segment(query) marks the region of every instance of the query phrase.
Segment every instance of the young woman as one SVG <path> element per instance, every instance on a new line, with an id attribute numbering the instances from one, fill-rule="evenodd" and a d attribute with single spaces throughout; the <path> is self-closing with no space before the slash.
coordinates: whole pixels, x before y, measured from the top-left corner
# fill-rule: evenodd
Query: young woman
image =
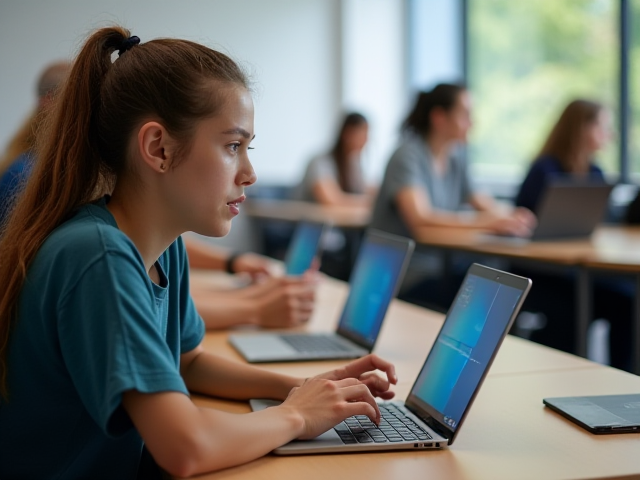
<path id="1" fill-rule="evenodd" d="M 459 146 L 465 142 L 471 125 L 470 111 L 471 101 L 468 91 L 462 85 L 448 84 L 439 84 L 430 91 L 420 93 L 412 110 L 403 125 L 404 135 L 401 144 L 389 161 L 374 209 L 372 226 L 398 234 L 410 236 L 415 229 L 424 226 L 482 229 L 493 232 L 526 235 L 534 224 L 533 215 L 526 209 L 512 210 L 473 190 L 469 182 L 467 166 Z M 474 217 L 460 212 L 466 203 L 476 210 Z"/>
<path id="2" fill-rule="evenodd" d="M 257 179 L 247 156 L 253 133 L 253 103 L 244 75 L 228 56 L 185 40 L 161 39 L 143 43 L 120 27 L 100 29 L 87 40 L 74 63 L 37 156 L 38 162 L 0 241 L 0 390 L 0 478 L 135 478 L 144 446 L 163 470 L 180 477 L 245 463 L 292 439 L 314 437 L 350 415 L 363 414 L 378 422 L 379 414 L 373 395 L 391 399 L 390 383 L 396 383 L 393 365 L 371 355 L 321 376 L 306 380 L 268 372 L 217 357 L 201 348 L 204 326 L 189 297 L 188 267 L 181 233 L 191 231 L 210 236 L 226 235 L 244 197 L 243 190 Z M 235 399 L 267 397 L 285 400 L 280 406 L 242 416 L 194 406 L 189 391 Z M 386 379 L 375 375 L 375 369 L 384 371 Z"/>
<path id="3" fill-rule="evenodd" d="M 540 198 L 548 182 L 555 178 L 596 181 L 605 182 L 602 170 L 594 162 L 594 155 L 610 140 L 610 114 L 600 103 L 583 99 L 577 99 L 568 104 L 553 127 L 541 150 L 526 176 L 516 197 L 516 205 L 527 208 L 536 213 Z"/>
<path id="4" fill-rule="evenodd" d="M 470 183 L 466 163 L 460 147 L 466 140 L 471 124 L 471 99 L 465 86 L 453 84 L 439 84 L 430 91 L 420 93 L 412 110 L 404 122 L 401 143 L 390 159 L 374 206 L 371 227 L 410 237 L 421 227 L 441 227 L 454 229 L 478 229 L 490 232 L 520 235 L 528 235 L 535 222 L 533 215 L 527 209 L 515 209 L 499 204 L 489 197 L 474 191 Z M 443 311 L 447 310 L 459 283 L 443 281 L 443 266 L 440 253 L 415 252 L 400 291 L 401 298 Z M 457 275 L 463 275 L 469 262 L 459 262 Z M 473 208 L 474 212 L 464 211 L 467 205 Z"/>
<path id="5" fill-rule="evenodd" d="M 610 113 L 601 103 L 584 98 L 569 102 L 552 128 L 541 150 L 532 164 L 516 197 L 516 204 L 536 212 L 547 184 L 555 179 L 598 182 L 605 182 L 604 173 L 595 163 L 594 157 L 608 142 L 611 136 Z M 573 298 L 575 290 L 575 276 L 552 274 L 529 267 L 516 272 L 531 277 L 537 286 L 523 305 L 523 309 L 543 314 L 546 319 L 545 327 L 532 333 L 531 340 L 559 349 L 571 352 L 575 351 L 575 305 L 566 299 Z M 595 275 L 593 281 L 593 318 L 607 319 L 611 325 L 609 340 L 610 362 L 612 366 L 631 371 L 631 344 L 633 313 L 633 285 L 629 280 L 618 277 Z"/>
<path id="6" fill-rule="evenodd" d="M 353 112 L 346 115 L 339 130 L 335 144 L 329 153 L 313 158 L 307 166 L 304 176 L 299 188 L 298 197 L 303 200 L 315 202 L 325 205 L 343 205 L 368 206 L 371 201 L 371 191 L 366 186 L 361 163 L 361 155 L 367 141 L 369 126 L 365 117 L 359 113 Z"/>
<path id="7" fill-rule="evenodd" d="M 247 287 L 222 291 L 212 288 L 198 279 L 191 283 L 192 294 L 198 311 L 208 329 L 220 329 L 249 324 L 265 327 L 291 327 L 307 321 L 311 316 L 314 306 L 315 284 L 311 275 L 295 278 L 274 277 L 270 275 L 270 260 L 260 255 L 249 253 L 231 255 L 223 250 L 187 236 L 184 240 L 191 268 L 221 270 L 231 273 L 248 274 L 258 282 Z M 4 223 L 29 176 L 34 162 L 34 152 L 37 135 L 61 83 L 66 79 L 71 66 L 69 62 L 59 61 L 48 65 L 39 77 L 37 85 L 38 102 L 37 107 L 10 142 L 4 155 L 0 160 L 0 171 L 4 172 L 0 179 L 0 226 Z"/>

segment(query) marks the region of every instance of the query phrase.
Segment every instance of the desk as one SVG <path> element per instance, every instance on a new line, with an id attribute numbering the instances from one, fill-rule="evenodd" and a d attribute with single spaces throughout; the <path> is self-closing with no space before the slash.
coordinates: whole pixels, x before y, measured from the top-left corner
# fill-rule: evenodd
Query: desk
<path id="1" fill-rule="evenodd" d="M 337 227 L 362 229 L 368 226 L 370 219 L 371 211 L 370 207 L 352 206 L 325 206 L 310 202 L 286 200 L 256 199 L 248 199 L 243 208 L 249 216 L 260 219 L 271 220 L 276 220 L 296 222 L 304 220 L 322 223 L 330 223 Z"/>
<path id="2" fill-rule="evenodd" d="M 640 393 L 640 377 L 603 366 L 517 338 L 508 336 L 504 343 L 454 445 L 442 451 L 416 452 L 392 452 L 357 454 L 334 454 L 282 457 L 270 455 L 245 465 L 197 477 L 203 479 L 333 479 L 354 477 L 371 479 L 426 478 L 511 480 L 522 479 L 539 479 L 640 478 L 640 435 L 594 436 L 542 406 L 542 398 L 554 396 Z M 443 321 L 442 315 L 394 299 L 374 351 L 396 364 L 399 380 L 396 390 L 399 398 L 406 397 Z M 318 308 L 306 329 L 314 331 L 329 331 L 334 329 L 347 292 L 343 282 L 327 279 L 319 287 Z M 306 362 L 295 364 L 267 364 L 264 368 L 280 372 L 306 376 L 328 370 L 345 362 Z M 241 361 L 239 356 L 226 342 L 227 332 L 207 333 L 204 344 L 207 350 Z M 248 404 L 195 396 L 198 404 L 237 413 L 249 412 Z"/>
<path id="3" fill-rule="evenodd" d="M 416 232 L 416 241 L 423 245 L 440 249 L 463 251 L 523 261 L 542 262 L 564 268 L 573 268 L 577 274 L 577 289 L 576 302 L 578 315 L 576 336 L 577 353 L 582 356 L 586 356 L 587 329 L 591 319 L 591 288 L 590 273 L 596 269 L 636 274 L 638 278 L 636 292 L 636 319 L 640 319 L 640 227 L 601 226 L 594 233 L 591 239 L 574 240 L 541 241 L 520 243 L 509 240 L 492 240 L 482 232 L 460 229 L 425 227 Z M 636 333 L 634 337 L 634 371 L 640 374 L 640 328 L 636 320 Z"/>

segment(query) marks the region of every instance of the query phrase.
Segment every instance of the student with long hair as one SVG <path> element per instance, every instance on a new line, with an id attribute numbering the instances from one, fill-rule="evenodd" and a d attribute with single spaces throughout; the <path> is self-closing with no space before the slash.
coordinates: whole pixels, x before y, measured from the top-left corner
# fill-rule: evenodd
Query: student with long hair
<path id="1" fill-rule="evenodd" d="M 568 103 L 552 128 L 541 150 L 532 164 L 516 196 L 516 205 L 527 208 L 533 212 L 537 211 L 539 200 L 548 183 L 554 179 L 577 180 L 586 180 L 600 182 L 605 182 L 603 171 L 594 163 L 594 156 L 610 140 L 610 114 L 600 103 L 590 100 L 578 99 Z"/>
<path id="2" fill-rule="evenodd" d="M 187 236 L 184 240 L 191 268 L 211 270 L 221 270 L 230 273 L 250 276 L 254 282 L 246 287 L 221 290 L 199 280 L 191 283 L 192 293 L 196 306 L 208 329 L 220 329 L 249 324 L 258 326 L 283 328 L 295 326 L 307 321 L 311 316 L 315 303 L 315 282 L 311 274 L 297 278 L 272 275 L 272 261 L 264 256 L 249 252 L 231 254 L 223 249 Z M 9 215 L 29 176 L 35 161 L 36 139 L 41 126 L 45 121 L 59 87 L 65 80 L 71 67 L 69 61 L 57 61 L 48 65 L 40 75 L 37 84 L 37 106 L 10 141 L 4 154 L 0 159 L 0 171 L 4 173 L 0 178 L 0 228 Z"/>
<path id="3" fill-rule="evenodd" d="M 325 205 L 357 205 L 368 206 L 371 202 L 371 189 L 367 187 L 363 172 L 361 158 L 368 139 L 369 124 L 366 118 L 361 114 L 354 111 L 345 115 L 334 144 L 330 152 L 314 157 L 308 164 L 297 195 L 302 200 L 315 202 Z"/>
<path id="4" fill-rule="evenodd" d="M 338 369 L 306 380 L 263 370 L 217 357 L 202 348 L 204 326 L 189 296 L 188 266 L 181 233 L 191 231 L 210 236 L 225 236 L 244 199 L 244 189 L 257 180 L 248 157 L 253 131 L 253 104 L 246 77 L 228 56 L 187 40 L 157 39 L 144 43 L 124 29 L 113 27 L 98 30 L 84 43 L 58 99 L 46 131 L 39 135 L 38 160 L 0 240 L 0 463 L 0 478 L 134 478 L 142 475 L 147 451 L 159 466 L 174 476 L 189 476 L 250 461 L 295 438 L 313 438 L 352 414 L 366 415 L 377 422 L 380 414 L 373 397 L 391 398 L 390 383 L 397 382 L 393 366 L 371 354 Z M 189 397 L 190 391 L 232 399 L 264 397 L 284 400 L 281 405 L 260 412 L 238 415 L 196 406 Z"/>
<path id="5" fill-rule="evenodd" d="M 541 198 L 548 184 L 554 180 L 585 182 L 606 182 L 603 172 L 595 161 L 596 154 L 611 140 L 610 113 L 600 102 L 587 99 L 577 99 L 568 103 L 552 127 L 540 151 L 533 162 L 516 196 L 516 204 L 536 212 Z M 531 339 L 540 343 L 569 352 L 575 351 L 575 323 L 576 315 L 575 302 L 567 300 L 574 298 L 576 276 L 569 274 L 553 274 L 544 269 L 539 270 L 530 266 L 526 268 L 516 267 L 515 272 L 531 277 L 537 286 L 525 302 L 523 309 L 542 314 L 546 320 L 544 327 L 532 333 Z M 592 311 L 594 318 L 608 320 L 611 326 L 609 340 L 610 364 L 615 367 L 627 370 L 631 369 L 631 338 L 633 286 L 627 279 L 595 274 L 593 280 Z"/>

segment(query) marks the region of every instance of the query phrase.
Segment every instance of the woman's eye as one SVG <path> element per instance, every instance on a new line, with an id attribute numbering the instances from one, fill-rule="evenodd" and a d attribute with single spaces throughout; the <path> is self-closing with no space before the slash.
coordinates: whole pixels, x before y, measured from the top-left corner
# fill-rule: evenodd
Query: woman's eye
<path id="1" fill-rule="evenodd" d="M 233 143 L 235 144 L 230 144 L 229 147 L 233 153 L 237 152 L 240 146 L 240 144 L 238 143 Z"/>

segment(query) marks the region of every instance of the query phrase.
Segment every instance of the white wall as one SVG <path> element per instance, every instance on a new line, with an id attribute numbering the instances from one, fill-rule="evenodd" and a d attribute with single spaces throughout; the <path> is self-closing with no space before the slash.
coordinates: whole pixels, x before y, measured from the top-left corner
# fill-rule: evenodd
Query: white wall
<path id="1" fill-rule="evenodd" d="M 16 0 L 1 0 L 0 8 L 0 144 L 2 148 L 35 103 L 35 80 L 44 65 L 54 59 L 71 58 L 87 34 L 94 28 L 117 22 L 128 28 L 144 42 L 159 36 L 182 37 L 201 42 L 225 52 L 248 67 L 256 82 L 256 116 L 253 160 L 261 183 L 288 183 L 297 181 L 308 155 L 325 145 L 333 133 L 335 118 L 340 109 L 340 87 L 341 75 L 339 57 L 340 0 L 190 0 L 186 2 L 149 0 L 130 1 L 122 0 L 58 0 L 54 1 Z"/>

